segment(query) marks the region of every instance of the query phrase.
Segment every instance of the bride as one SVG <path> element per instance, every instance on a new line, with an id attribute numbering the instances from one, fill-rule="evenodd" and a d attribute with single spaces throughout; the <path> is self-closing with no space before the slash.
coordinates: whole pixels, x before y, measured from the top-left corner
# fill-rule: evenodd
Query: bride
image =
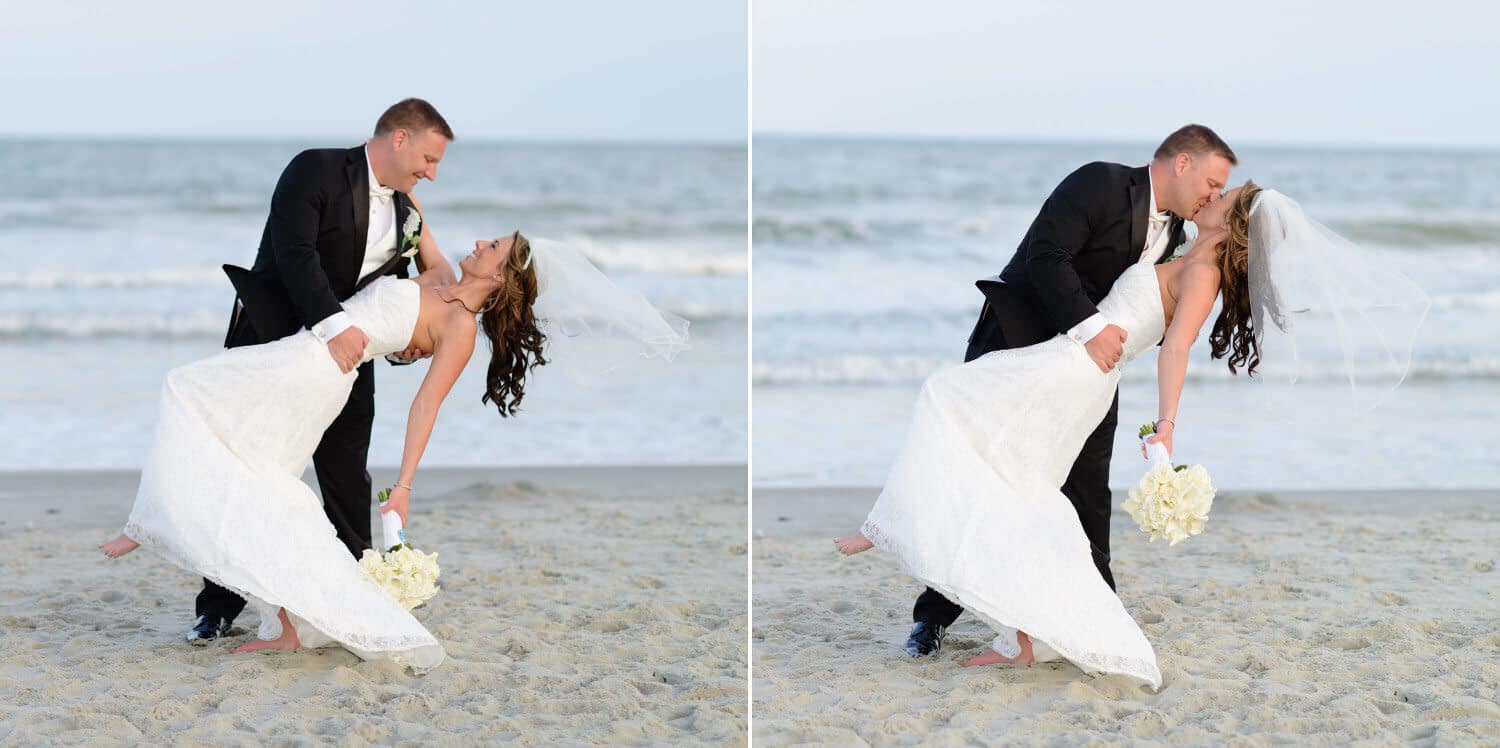
<path id="1" fill-rule="evenodd" d="M 857 534 L 834 541 L 842 553 L 853 554 L 877 546 L 896 555 L 908 571 L 949 599 L 974 612 L 999 632 L 991 650 L 964 664 L 1023 663 L 1065 658 L 1086 671 L 1127 674 L 1158 688 L 1162 679 L 1151 645 L 1092 562 L 1089 542 L 1069 501 L 1059 490 L 1080 447 L 1110 406 L 1121 372 L 1101 373 L 1084 348 L 1061 336 L 1030 347 L 997 351 L 933 374 L 922 386 L 905 445 L 893 464 L 884 489 Z M 1349 257 L 1347 242 L 1310 219 L 1287 197 L 1248 182 L 1197 211 L 1198 238 L 1186 255 L 1163 265 L 1136 263 L 1121 275 L 1098 308 L 1104 316 L 1127 331 L 1121 365 L 1162 343 L 1158 358 L 1159 413 L 1156 438 L 1170 452 L 1190 348 L 1220 297 L 1223 305 L 1210 334 L 1212 356 L 1256 376 L 1266 353 L 1272 379 L 1295 381 L 1299 361 L 1292 333 L 1303 322 L 1310 277 L 1337 288 L 1340 296 L 1319 295 L 1312 311 L 1333 315 L 1341 331 L 1351 326 L 1345 316 L 1371 300 L 1357 295 L 1350 277 L 1366 278 L 1360 256 Z M 1353 327 L 1377 332 L 1352 341 L 1406 371 L 1398 337 L 1405 329 L 1361 317 Z M 1408 289 L 1384 285 L 1384 294 L 1401 294 Z"/>
<path id="2" fill-rule="evenodd" d="M 100 546 L 108 556 L 119 557 L 142 545 L 252 601 L 261 613 L 261 637 L 234 652 L 339 644 L 365 659 L 388 659 L 418 668 L 433 668 L 446 656 L 438 640 L 361 570 L 321 509 L 319 498 L 300 478 L 323 434 L 348 397 L 358 369 L 344 372 L 310 331 L 304 331 L 267 344 L 234 348 L 169 371 L 164 385 L 157 430 L 143 470 L 136 500 L 122 534 Z M 574 248 L 550 242 L 538 248 L 518 232 L 508 237 L 476 242 L 472 253 L 459 262 L 461 278 L 447 285 L 436 270 L 411 280 L 383 276 L 344 303 L 344 309 L 369 338 L 364 360 L 415 347 L 432 352 L 430 367 L 411 405 L 398 478 L 383 511 L 397 511 L 405 525 L 412 482 L 441 405 L 474 352 L 476 332 L 481 329 L 492 347 L 482 402 L 495 404 L 502 417 L 517 413 L 528 372 L 549 362 L 542 349 L 550 336 L 614 332 L 644 344 L 645 353 L 668 356 L 685 347 L 687 322 L 658 312 L 637 294 L 615 287 Z"/>

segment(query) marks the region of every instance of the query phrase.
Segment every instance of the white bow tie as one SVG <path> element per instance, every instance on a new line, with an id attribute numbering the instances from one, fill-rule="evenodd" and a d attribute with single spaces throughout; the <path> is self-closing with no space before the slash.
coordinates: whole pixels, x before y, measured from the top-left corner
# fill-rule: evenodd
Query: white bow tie
<path id="1" fill-rule="evenodd" d="M 383 205 L 391 199 L 395 189 L 375 184 L 370 186 L 369 197 L 373 200 L 377 201 Z"/>

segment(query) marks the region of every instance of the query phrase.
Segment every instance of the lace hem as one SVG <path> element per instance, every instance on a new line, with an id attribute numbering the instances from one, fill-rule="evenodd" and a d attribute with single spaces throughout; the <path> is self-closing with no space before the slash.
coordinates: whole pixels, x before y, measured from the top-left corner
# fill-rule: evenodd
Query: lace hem
<path id="1" fill-rule="evenodd" d="M 876 546 L 895 555 L 909 574 L 978 617 L 994 629 L 1009 628 L 1024 631 L 1035 640 L 1039 640 L 1052 648 L 1061 656 L 1088 673 L 1113 673 L 1126 675 L 1145 682 L 1155 691 L 1160 689 L 1161 682 L 1160 671 L 1155 662 L 1135 657 L 1108 654 L 1089 650 L 1086 645 L 1055 632 L 1035 631 L 1010 620 L 1006 612 L 971 592 L 960 589 L 934 577 L 910 563 L 911 556 L 903 546 L 871 521 L 866 519 L 859 531 Z"/>
<path id="2" fill-rule="evenodd" d="M 411 668 L 420 675 L 441 662 L 441 655 L 430 665 L 418 665 L 417 661 L 430 661 L 431 656 L 415 656 L 419 651 L 442 647 L 435 638 L 404 635 L 373 635 L 343 631 L 319 616 L 288 608 L 266 594 L 261 594 L 230 583 L 214 570 L 203 568 L 176 552 L 172 544 L 136 523 L 128 522 L 122 532 L 143 547 L 147 547 L 171 563 L 191 573 L 198 574 L 250 601 L 262 603 L 271 608 L 285 608 L 290 616 L 295 616 L 364 659 L 370 659 L 363 652 L 378 653 Z"/>

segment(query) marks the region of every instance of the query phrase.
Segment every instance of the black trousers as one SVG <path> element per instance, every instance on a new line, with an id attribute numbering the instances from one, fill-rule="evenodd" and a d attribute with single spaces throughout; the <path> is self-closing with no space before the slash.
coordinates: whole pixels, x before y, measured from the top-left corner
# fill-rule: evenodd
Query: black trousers
<path id="1" fill-rule="evenodd" d="M 361 366 L 349 399 L 341 412 L 325 432 L 312 459 L 326 513 L 341 540 L 356 559 L 372 544 L 370 513 L 372 481 L 366 467 L 374 412 L 373 363 L 367 362 Z M 205 578 L 203 589 L 196 598 L 195 615 L 215 615 L 231 621 L 241 613 L 247 601 L 235 593 Z M 259 343 L 247 324 L 239 324 L 231 331 L 228 340 L 229 348 Z"/>
<path id="2" fill-rule="evenodd" d="M 1092 556 L 1097 569 L 1113 590 L 1115 584 L 1109 565 L 1109 533 L 1111 513 L 1111 497 L 1108 485 L 1109 467 L 1118 416 L 1118 389 L 1108 413 L 1086 440 L 1061 490 L 1073 505 L 1091 545 Z M 1046 327 L 1027 304 L 1027 300 L 1000 293 L 992 296 L 982 309 L 970 338 L 965 363 L 992 351 L 1028 346 L 1050 339 L 1055 333 Z M 913 620 L 947 626 L 952 624 L 964 609 L 929 586 L 918 598 L 913 608 Z"/>

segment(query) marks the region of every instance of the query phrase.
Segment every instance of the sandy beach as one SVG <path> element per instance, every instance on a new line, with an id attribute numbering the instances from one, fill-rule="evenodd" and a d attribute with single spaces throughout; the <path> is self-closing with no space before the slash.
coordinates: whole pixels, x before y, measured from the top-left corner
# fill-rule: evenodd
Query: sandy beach
<path id="1" fill-rule="evenodd" d="M 1153 543 L 1117 508 L 1112 527 L 1113 565 L 1122 600 L 1154 645 L 1165 682 L 1157 694 L 1123 676 L 1089 676 L 1067 663 L 962 669 L 958 664 L 988 646 L 992 633 L 972 616 L 960 617 L 936 658 L 912 659 L 902 651 L 919 585 L 878 549 L 849 558 L 837 556 L 829 539 L 855 530 L 879 491 L 875 489 L 756 489 L 754 493 L 753 729 L 756 745 L 1195 744 L 1343 744 L 1495 745 L 1500 729 L 1500 492 L 1224 493 L 1217 498 L 1206 533 L 1169 548 L 1164 541 Z"/>
<path id="2" fill-rule="evenodd" d="M 119 530 L 135 493 L 136 472 L 6 472 L 0 488 L 0 539 L 7 549 L 0 595 L 0 691 L 0 745 L 73 744 L 201 744 L 472 745 L 502 741 L 519 745 L 708 743 L 742 745 L 746 742 L 745 467 L 429 469 L 419 472 L 410 533 L 417 547 L 439 553 L 444 591 L 414 614 L 442 641 L 450 659 L 422 678 L 391 663 L 366 663 L 341 648 L 233 656 L 228 651 L 252 637 L 259 617 L 247 608 L 229 641 L 195 649 L 184 642 L 199 581 L 144 549 L 111 562 L 95 546 Z M 388 471 L 373 471 L 376 486 L 393 479 Z"/>

